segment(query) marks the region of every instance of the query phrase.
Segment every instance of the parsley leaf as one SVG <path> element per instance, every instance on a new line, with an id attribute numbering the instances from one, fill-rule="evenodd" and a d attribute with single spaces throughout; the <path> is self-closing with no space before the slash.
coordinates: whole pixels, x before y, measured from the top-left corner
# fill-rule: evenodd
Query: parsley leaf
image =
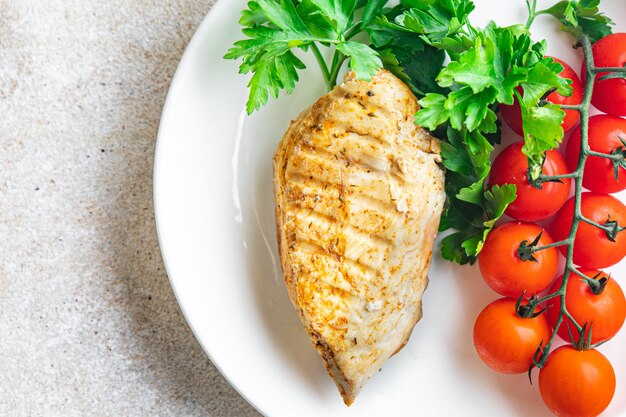
<path id="1" fill-rule="evenodd" d="M 332 23 L 336 33 L 340 37 L 346 29 L 352 18 L 356 5 L 356 0 L 308 0 L 313 4 L 317 6 L 321 14 L 327 17 Z"/>
<path id="2" fill-rule="evenodd" d="M 304 17 L 303 20 L 310 33 L 316 37 L 322 39 L 337 39 L 337 34 L 333 22 L 326 16 L 320 12 L 318 6 L 314 4 L 311 0 L 302 0 L 296 9 L 299 15 Z"/>
<path id="3" fill-rule="evenodd" d="M 466 253 L 462 245 L 466 240 L 471 238 L 471 236 L 461 231 L 457 231 L 443 238 L 441 242 L 441 254 L 443 259 L 460 264 L 475 263 Z"/>
<path id="4" fill-rule="evenodd" d="M 443 34 L 443 28 L 436 33 L 440 38 L 432 37 L 425 40 L 428 45 L 446 50 L 452 61 L 437 76 L 438 85 L 449 91 L 427 93 L 419 102 L 421 108 L 414 117 L 417 123 L 433 131 L 447 124 L 447 142 L 441 143 L 443 163 L 446 168 L 446 204 L 439 230 L 455 229 L 453 233 L 442 239 L 442 257 L 460 263 L 474 263 L 488 234 L 507 207 L 515 198 L 515 186 L 509 186 L 486 188 L 486 179 L 490 170 L 490 155 L 493 150 L 492 141 L 498 141 L 498 123 L 495 111 L 498 104 L 512 104 L 516 96 L 520 99 L 526 134 L 525 152 L 534 166 L 541 168 L 545 151 L 554 148 L 564 136 L 560 123 L 564 113 L 558 106 L 544 103 L 543 98 L 553 90 L 565 95 L 572 93 L 568 81 L 558 76 L 563 67 L 549 59 L 544 59 L 545 42 L 533 42 L 526 28 L 520 25 L 501 28 L 492 23 L 480 30 L 467 25 L 462 32 Z M 518 87 L 524 91 L 524 98 L 517 91 Z"/>
<path id="5" fill-rule="evenodd" d="M 593 43 L 612 32 L 611 27 L 614 24 L 611 19 L 599 11 L 600 0 L 582 0 L 578 1 L 570 0 L 564 0 L 547 9 L 536 14 L 548 14 L 553 16 L 559 20 L 562 24 L 562 30 L 571 34 L 576 39 L 580 38 L 581 33 L 587 35 Z"/>
<path id="6" fill-rule="evenodd" d="M 296 11 L 294 4 L 291 0 L 282 0 L 278 1 L 268 0 L 256 0 L 256 2 L 267 18 L 270 21 L 279 28 L 285 31 L 296 33 L 307 34 L 309 33 L 303 21 Z"/>
<path id="7" fill-rule="evenodd" d="M 505 184 L 501 186 L 495 185 L 490 189 L 486 190 L 484 194 L 486 213 L 487 220 L 483 223 L 484 227 L 482 239 L 478 243 L 475 249 L 475 254 L 479 253 L 489 233 L 503 214 L 509 204 L 513 202 L 516 198 L 516 186 L 512 184 Z"/>
<path id="8" fill-rule="evenodd" d="M 471 133 L 466 130 L 459 131 L 449 126 L 447 133 L 448 141 L 441 144 L 444 165 L 447 169 L 446 178 L 446 192 L 448 199 L 440 225 L 442 231 L 452 228 L 457 231 L 442 240 L 442 256 L 446 259 L 460 263 L 473 263 L 481 249 L 485 239 L 510 202 L 515 199 L 515 187 L 508 185 L 485 190 L 484 183 L 490 167 L 489 157 L 493 148 L 484 136 L 477 132 Z"/>
<path id="9" fill-rule="evenodd" d="M 247 9 L 242 11 L 240 22 L 245 39 L 235 42 L 225 55 L 225 59 L 241 59 L 240 74 L 253 73 L 249 83 L 249 97 L 245 107 L 249 114 L 266 104 L 270 96 L 277 97 L 282 90 L 291 93 L 299 79 L 298 71 L 305 68 L 304 62 L 293 52 L 297 49 L 305 51 L 311 50 L 315 53 L 329 90 L 334 85 L 343 61 L 349 58 L 351 67 L 359 78 L 369 80 L 383 65 L 377 51 L 365 44 L 351 41 L 346 38 L 351 26 L 358 29 L 362 24 L 374 19 L 376 14 L 381 12 L 387 1 L 377 0 L 363 4 L 366 21 L 354 23 L 357 0 L 254 0 L 248 2 Z M 335 55 L 330 69 L 319 50 L 319 46 L 335 48 Z"/>
<path id="10" fill-rule="evenodd" d="M 487 134 L 496 131 L 495 121 L 496 116 L 491 106 L 495 103 L 512 104 L 515 88 L 528 79 L 529 68 L 517 64 L 529 56 L 521 57 L 514 47 L 522 43 L 531 46 L 528 34 L 515 35 L 512 29 L 496 29 L 492 23 L 487 28 L 478 33 L 472 47 L 458 55 L 458 59 L 452 62 L 442 70 L 437 78 L 438 86 L 454 89 L 446 98 L 428 95 L 419 102 L 423 109 L 416 114 L 416 122 L 431 129 L 448 120 L 453 127 L 458 130 L 465 128 L 471 131 L 482 128 Z"/>
<path id="11" fill-rule="evenodd" d="M 388 0 L 368 0 L 365 5 L 363 12 L 362 22 L 361 23 L 362 27 L 365 27 L 371 23 L 375 18 L 377 16 L 381 13 Z"/>
<path id="12" fill-rule="evenodd" d="M 454 203 L 452 214 L 449 207 L 447 213 L 448 218 L 453 216 L 460 220 L 453 226 L 457 230 L 442 240 L 442 257 L 447 260 L 463 264 L 469 263 L 473 264 L 481 250 L 487 237 L 510 203 L 514 201 L 516 196 L 516 185 L 506 184 L 501 187 L 496 185 L 480 194 L 476 194 L 477 203 L 480 199 L 480 204 L 475 205 Z"/>
<path id="13" fill-rule="evenodd" d="M 430 130 L 436 130 L 438 126 L 446 122 L 450 117 L 450 112 L 446 107 L 446 103 L 447 99 L 445 95 L 434 93 L 429 93 L 419 101 L 421 108 L 416 114 L 415 119 L 416 124 L 420 125 Z"/>
<path id="14" fill-rule="evenodd" d="M 445 58 L 445 52 L 429 45 L 423 41 L 421 36 L 391 21 L 397 17 L 397 10 L 392 9 L 389 13 L 378 17 L 365 28 L 369 35 L 371 44 L 384 56 L 383 61 L 384 67 L 404 81 L 418 95 L 422 96 L 430 92 L 438 92 L 442 93 L 447 90 L 439 86 L 435 80 L 441 69 Z"/>
<path id="15" fill-rule="evenodd" d="M 457 33 L 464 25 L 468 23 L 468 16 L 475 7 L 472 1 L 468 0 L 413 0 L 404 2 L 406 4 L 411 4 L 412 8 L 399 17 L 398 22 L 403 26 L 412 31 L 423 35 L 430 42 L 440 42 L 445 38 Z"/>
<path id="16" fill-rule="evenodd" d="M 525 143 L 522 149 L 523 153 L 529 158 L 529 167 L 531 179 L 537 179 L 541 173 L 544 160 L 544 155 L 545 151 L 556 148 L 563 138 L 564 133 L 561 124 L 565 114 L 563 110 L 557 105 L 548 103 L 541 107 L 522 107 L 522 115 Z"/>
<path id="17" fill-rule="evenodd" d="M 337 49 L 345 55 L 350 57 L 350 66 L 359 79 L 368 80 L 383 66 L 377 52 L 368 46 L 364 44 L 357 42 L 348 41 L 337 44 Z"/>
<path id="18" fill-rule="evenodd" d="M 571 81 L 563 78 L 558 75 L 563 70 L 563 66 L 549 58 L 545 58 L 530 67 L 526 77 L 522 84 L 523 91 L 522 104 L 525 106 L 533 106 L 537 104 L 541 98 L 545 96 L 548 92 L 556 91 L 562 95 L 566 96 L 570 96 L 573 91 L 570 85 Z"/>
<path id="19" fill-rule="evenodd" d="M 545 151 L 556 148 L 562 140 L 564 133 L 561 123 L 565 115 L 564 111 L 558 106 L 551 103 L 546 103 L 542 106 L 538 106 L 541 99 L 552 91 L 556 91 L 565 96 L 572 95 L 572 88 L 569 84 L 572 80 L 567 80 L 557 75 L 564 69 L 561 65 L 548 58 L 538 62 L 530 68 L 527 78 L 522 85 L 524 94 L 520 99 L 525 144 L 522 150 L 529 160 L 529 166 L 531 178 L 536 179 L 541 174 Z"/>
<path id="20" fill-rule="evenodd" d="M 249 8 L 242 11 L 240 21 L 239 19 L 239 24 L 245 27 L 252 27 L 264 24 L 264 23 L 268 22 L 268 18 L 261 8 L 257 2 L 252 1 L 247 4 Z"/>
<path id="21" fill-rule="evenodd" d="M 568 96 L 572 88 L 559 74 L 563 67 L 545 57 L 546 42 L 533 42 L 525 25 L 499 27 L 492 23 L 481 29 L 471 25 L 468 18 L 474 7 L 472 0 L 402 0 L 391 8 L 386 0 L 250 0 L 239 21 L 246 39 L 235 42 L 224 58 L 241 59 L 240 72 L 252 74 L 249 84 L 248 114 L 258 109 L 267 102 L 270 96 L 277 97 L 281 91 L 292 92 L 299 78 L 298 71 L 305 67 L 297 51 L 313 51 L 329 90 L 333 87 L 346 60 L 358 78 L 368 80 L 383 66 L 403 80 L 419 98 L 420 109 L 415 116 L 416 123 L 444 137 L 441 143 L 443 164 L 446 169 L 446 204 L 440 223 L 440 231 L 455 229 L 442 242 L 442 257 L 460 263 L 474 263 L 489 232 L 515 197 L 515 187 L 511 185 L 487 187 L 493 144 L 499 141 L 499 123 L 496 113 L 499 104 L 512 104 L 516 98 L 520 103 L 525 134 L 524 152 L 528 157 L 532 173 L 540 170 L 547 150 L 556 147 L 564 135 L 560 123 L 565 113 L 557 106 L 543 100 L 552 90 Z M 564 29 L 575 35 L 585 33 L 598 37 L 607 33 L 612 22 L 598 11 L 599 0 L 562 0 L 550 9 L 539 12 L 530 7 L 532 14 L 527 24 L 538 14 L 551 14 L 562 22 Z M 334 55 L 327 63 L 321 48 L 329 48 Z M 446 67 L 442 67 L 447 56 L 451 60 Z"/>
<path id="22" fill-rule="evenodd" d="M 243 62 L 240 67 L 240 73 L 254 72 L 248 84 L 250 93 L 246 108 L 249 115 L 267 102 L 270 95 L 277 97 L 281 88 L 291 93 L 298 79 L 297 70 L 305 67 L 301 60 L 291 52 L 292 45 L 298 43 L 303 44 L 302 36 L 294 33 L 282 32 L 259 26 L 254 28 L 244 29 L 244 31 L 251 39 L 236 42 L 233 48 L 226 54 L 225 58 L 236 58 L 243 57 Z"/>
<path id="23" fill-rule="evenodd" d="M 489 26 L 486 31 L 479 35 L 473 48 L 461 54 L 458 60 L 450 63 L 447 67 L 442 70 L 437 80 L 441 86 L 449 87 L 456 83 L 470 86 L 473 92 L 477 94 L 491 87 L 495 90 L 496 96 L 494 97 L 499 103 L 508 104 L 513 104 L 513 90 L 524 79 L 527 71 L 523 68 L 511 65 L 511 59 L 513 51 L 512 46 L 513 37 L 509 31 L 495 32 L 493 26 Z"/>

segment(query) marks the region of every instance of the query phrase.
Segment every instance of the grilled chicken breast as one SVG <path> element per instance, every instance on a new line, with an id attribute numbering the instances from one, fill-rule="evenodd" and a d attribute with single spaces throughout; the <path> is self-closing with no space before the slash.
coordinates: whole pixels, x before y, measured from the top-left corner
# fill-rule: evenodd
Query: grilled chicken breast
<path id="1" fill-rule="evenodd" d="M 444 177 L 437 140 L 412 122 L 419 105 L 408 87 L 389 72 L 383 70 L 368 83 L 348 74 L 344 83 L 324 96 L 292 122 L 275 153 L 273 164 L 278 243 L 284 277 L 290 297 L 307 331 L 347 405 L 351 404 L 366 381 L 380 369 L 387 359 L 403 347 L 422 314 L 421 299 L 426 286 L 433 245 L 444 202 Z"/>

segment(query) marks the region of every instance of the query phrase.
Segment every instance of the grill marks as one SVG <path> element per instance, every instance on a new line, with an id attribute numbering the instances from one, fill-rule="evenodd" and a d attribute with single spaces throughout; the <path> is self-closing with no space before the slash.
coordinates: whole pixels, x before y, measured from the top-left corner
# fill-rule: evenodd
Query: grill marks
<path id="1" fill-rule="evenodd" d="M 402 178 L 389 175 L 390 169 L 380 170 L 370 164 L 363 163 L 346 157 L 343 149 L 338 152 L 333 152 L 329 149 L 300 143 L 300 152 L 292 156 L 288 164 L 287 175 L 288 185 L 286 190 L 292 203 L 298 208 L 298 222 L 301 228 L 325 237 L 330 232 L 340 234 L 354 245 L 379 246 L 385 250 L 394 243 L 393 239 L 375 232 L 389 228 L 397 222 L 402 222 L 402 214 L 398 213 L 392 197 L 386 198 L 380 196 L 388 196 L 390 186 L 397 189 L 402 187 Z M 381 159 L 379 155 L 383 153 L 381 143 L 370 137 L 367 141 L 382 151 L 373 158 Z M 351 140 L 360 140 L 364 137 L 352 133 Z M 360 193 L 351 193 L 351 187 L 358 187 Z M 365 159 L 368 155 L 364 149 L 362 154 Z M 388 166 L 392 165 L 383 154 Z"/>
<path id="2" fill-rule="evenodd" d="M 290 297 L 347 404 L 351 403 L 361 387 L 406 340 L 419 316 L 419 304 L 426 281 L 425 274 L 442 204 L 443 171 L 432 162 L 436 155 L 424 155 L 423 159 L 415 157 L 418 149 L 430 149 L 434 142 L 428 137 L 420 137 L 412 121 L 417 105 L 415 98 L 404 84 L 385 70 L 368 83 L 348 77 L 346 82 L 322 98 L 293 122 L 278 148 L 274 160 L 278 239 L 281 250 L 281 261 Z M 375 302 L 381 307 L 372 310 L 366 307 Z"/>
<path id="3" fill-rule="evenodd" d="M 337 264 L 344 262 L 343 278 L 351 282 L 353 277 L 370 279 L 377 276 L 379 268 L 395 245 L 394 239 L 383 232 L 403 223 L 403 214 L 398 212 L 389 192 L 390 181 L 395 188 L 402 188 L 402 179 L 389 174 L 390 169 L 381 170 L 374 166 L 346 156 L 344 148 L 335 153 L 329 148 L 313 146 L 304 141 L 299 144 L 300 152 L 292 155 L 287 165 L 287 184 L 286 191 L 293 206 L 294 226 L 297 231 L 291 246 L 302 255 L 306 254 L 320 256 L 324 254 L 333 258 Z M 372 136 L 364 136 L 349 132 L 343 139 L 349 138 L 346 148 L 362 149 L 362 158 L 368 158 L 367 150 L 376 150 L 376 158 L 388 160 L 385 154 L 386 144 Z M 358 187 L 359 193 L 351 193 L 351 187 Z M 354 141 L 363 141 L 357 146 Z"/>
<path id="4" fill-rule="evenodd" d="M 393 154 L 407 152 L 405 144 L 389 139 L 389 132 L 399 132 L 399 119 L 391 110 L 370 99 L 354 100 L 360 94 L 352 92 L 344 94 L 344 98 L 329 108 L 329 118 L 319 120 L 300 131 L 302 138 L 297 144 L 297 152 L 292 153 L 285 168 L 287 186 L 285 191 L 293 205 L 295 233 L 292 245 L 302 256 L 306 253 L 317 256 L 325 254 L 339 264 L 343 261 L 343 277 L 349 280 L 352 275 L 359 278 L 376 277 L 381 266 L 395 246 L 395 237 L 387 232 L 403 226 L 404 214 L 398 211 L 398 191 L 406 185 L 403 174 L 397 167 Z M 353 193 L 352 188 L 359 190 Z"/>

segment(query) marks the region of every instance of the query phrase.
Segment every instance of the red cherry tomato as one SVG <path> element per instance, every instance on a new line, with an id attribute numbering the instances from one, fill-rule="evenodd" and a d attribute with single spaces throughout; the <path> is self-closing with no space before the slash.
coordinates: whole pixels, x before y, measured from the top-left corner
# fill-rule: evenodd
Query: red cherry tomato
<path id="1" fill-rule="evenodd" d="M 556 62 L 560 63 L 565 68 L 560 74 L 563 78 L 572 79 L 572 84 L 573 92 L 571 96 L 567 97 L 555 92 L 548 95 L 547 100 L 555 104 L 559 104 L 576 105 L 581 103 L 583 98 L 584 90 L 583 86 L 579 78 L 571 66 L 558 58 L 550 57 Z M 504 120 L 517 135 L 523 136 L 523 128 L 520 105 L 516 97 L 513 105 L 500 105 L 500 112 Z M 562 123 L 563 130 L 567 132 L 579 122 L 580 116 L 578 112 L 574 110 L 565 110 L 566 115 Z M 522 88 L 520 86 L 517 91 L 523 96 Z"/>
<path id="2" fill-rule="evenodd" d="M 587 223 L 580 222 L 575 238 L 573 259 L 574 263 L 584 268 L 597 269 L 613 265 L 626 256 L 626 231 L 620 232 L 615 236 L 615 241 L 611 241 L 609 237 L 605 231 Z M 615 221 L 621 227 L 626 227 L 626 206 L 612 196 L 587 192 L 582 194 L 581 211 L 583 216 L 599 224 L 604 224 L 608 221 Z M 551 229 L 552 236 L 557 242 L 564 239 L 570 234 L 574 211 L 574 197 L 571 197 L 557 214 Z M 560 249 L 565 256 L 566 247 L 561 245 Z"/>
<path id="3" fill-rule="evenodd" d="M 538 293 L 547 288 L 553 280 L 557 273 L 558 263 L 558 253 L 555 247 L 534 252 L 535 261 L 521 259 L 518 253 L 518 249 L 524 240 L 528 245 L 543 231 L 537 246 L 542 246 L 553 243 L 549 233 L 539 226 L 531 223 L 515 222 L 509 222 L 498 227 L 490 232 L 478 257 L 479 267 L 485 281 L 493 290 L 502 295 L 509 297 L 519 298 L 525 290 L 528 297 Z"/>
<path id="4" fill-rule="evenodd" d="M 502 298 L 491 303 L 480 313 L 476 320 L 473 332 L 474 344 L 477 352 L 482 361 L 495 371 L 508 374 L 522 373 L 527 372 L 533 361 L 533 357 L 541 342 L 545 342 L 550 338 L 551 329 L 545 313 L 533 318 L 521 318 L 516 311 L 516 299 Z"/>
<path id="5" fill-rule="evenodd" d="M 620 138 L 626 142 L 626 120 L 617 116 L 603 115 L 596 115 L 589 118 L 589 129 L 588 142 L 591 150 L 603 153 L 609 154 L 615 150 L 625 147 Z M 602 157 L 590 156 L 586 161 L 583 179 L 583 186 L 592 191 L 600 193 L 614 193 L 626 189 L 626 169 L 618 166 L 618 180 L 615 179 L 614 166 L 611 160 Z M 573 132 L 569 139 L 566 152 L 566 159 L 569 167 L 572 171 L 576 169 L 580 152 L 581 133 L 579 126 Z"/>
<path id="6" fill-rule="evenodd" d="M 571 185 L 571 179 L 563 179 L 561 183 L 553 182 L 544 182 L 539 189 L 528 183 L 527 173 L 528 169 L 527 157 L 522 153 L 523 142 L 518 142 L 507 147 L 497 156 L 492 165 L 490 177 L 490 185 L 515 184 L 517 191 L 517 199 L 507 207 L 506 214 L 518 220 L 533 221 L 544 219 L 556 213 L 562 206 L 568 198 Z M 556 150 L 551 150 L 547 152 L 542 172 L 546 175 L 560 175 L 568 172 L 567 166 L 561 154 Z"/>
<path id="7" fill-rule="evenodd" d="M 543 400 L 547 407 L 557 416 L 570 417 L 593 417 L 597 416 L 608 407 L 614 395 L 616 383 L 615 373 L 611 364 L 606 357 L 595 349 L 580 351 L 571 346 L 567 345 L 556 349 L 549 355 L 546 365 L 539 371 L 539 389 Z"/>
<path id="8" fill-rule="evenodd" d="M 596 75 L 596 81 L 592 97 L 592 104 L 600 110 L 606 113 L 616 115 L 626 116 L 626 79 L 618 78 L 599 81 L 599 79 L 608 73 L 600 73 Z M 626 63 L 626 33 L 616 33 L 607 36 L 597 41 L 592 47 L 595 66 L 598 68 L 605 67 L 623 67 Z M 584 62 L 581 72 L 584 81 L 586 77 L 586 66 Z"/>
<path id="9" fill-rule="evenodd" d="M 591 278 L 596 278 L 595 283 L 604 278 L 608 279 L 604 286 L 595 290 L 583 279 L 575 273 L 570 273 L 566 289 L 566 308 L 580 326 L 588 323 L 592 330 L 592 344 L 605 341 L 613 337 L 621 328 L 626 318 L 626 301 L 623 291 L 617 282 L 606 274 L 596 270 L 580 270 L 580 272 Z M 558 331 L 558 335 L 566 341 L 571 342 L 570 331 L 575 341 L 578 341 L 578 334 L 576 328 L 566 316 Z M 560 308 L 560 298 L 549 299 L 547 312 L 550 323 L 553 327 L 556 325 Z M 563 275 L 551 287 L 550 292 L 556 292 L 562 284 Z M 588 328 L 584 338 L 589 334 Z"/>

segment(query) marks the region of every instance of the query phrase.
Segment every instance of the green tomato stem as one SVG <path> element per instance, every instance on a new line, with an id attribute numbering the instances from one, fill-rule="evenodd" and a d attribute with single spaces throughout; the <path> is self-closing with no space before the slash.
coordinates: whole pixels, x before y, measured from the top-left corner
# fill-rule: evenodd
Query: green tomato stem
<path id="1" fill-rule="evenodd" d="M 595 68 L 590 40 L 584 35 L 580 39 L 580 44 L 583 49 L 586 66 L 586 80 L 583 99 L 581 104 L 577 106 L 561 106 L 561 108 L 570 108 L 579 111 L 581 120 L 580 129 L 581 133 L 580 154 L 576 170 L 567 176 L 574 179 L 575 188 L 574 201 L 574 214 L 570 232 L 566 239 L 535 249 L 539 250 L 556 246 L 567 246 L 566 262 L 563 280 L 559 290 L 542 298 L 537 301 L 542 302 L 560 296 L 560 307 L 557 322 L 555 328 L 543 350 L 543 354 L 535 364 L 539 369 L 545 365 L 553 342 L 559 328 L 566 316 L 581 334 L 582 328 L 567 309 L 565 302 L 567 283 L 572 274 L 583 276 L 576 268 L 573 262 L 574 246 L 576 233 L 581 222 L 589 223 L 606 231 L 607 226 L 592 222 L 583 215 L 581 209 L 581 204 L 583 189 L 582 182 L 585 163 L 588 156 L 603 156 L 613 160 L 613 155 L 600 154 L 596 155 L 590 150 L 588 142 L 589 132 L 589 113 L 594 85 L 595 75 L 600 69 Z"/>
<path id="2" fill-rule="evenodd" d="M 608 159 L 617 161 L 621 161 L 624 160 L 624 156 L 621 154 L 609 154 L 601 153 L 593 151 L 590 150 L 588 154 L 591 156 L 600 157 Z"/>
<path id="3" fill-rule="evenodd" d="M 583 223 L 584 222 L 602 230 L 609 234 L 614 231 L 614 228 L 607 225 L 604 225 L 591 220 L 583 216 L 582 215 L 580 219 Z M 617 230 L 618 233 L 626 229 L 623 227 L 619 227 L 618 225 Z"/>
<path id="4" fill-rule="evenodd" d="M 536 304 L 538 305 L 547 301 L 554 298 L 559 297 L 562 293 L 559 291 L 555 291 L 557 292 L 551 293 L 541 298 L 536 299 Z"/>
<path id="5" fill-rule="evenodd" d="M 537 182 L 541 183 L 548 182 L 554 182 L 563 179 L 571 178 L 575 178 L 577 173 L 573 172 L 575 173 L 570 173 L 555 175 L 540 175 L 540 176 Z"/>
<path id="6" fill-rule="evenodd" d="M 560 109 L 567 110 L 573 110 L 580 111 L 581 109 L 581 105 L 567 105 L 563 104 L 559 106 L 562 108 Z"/>
<path id="7" fill-rule="evenodd" d="M 535 247 L 531 249 L 532 253 L 551 248 L 562 246 L 566 246 L 569 242 L 567 239 L 559 241 L 553 243 L 537 247 Z"/>
<path id="8" fill-rule="evenodd" d="M 594 68 L 593 72 L 597 74 L 597 73 L 610 72 L 622 73 L 626 73 L 626 67 L 602 67 L 600 68 Z"/>

